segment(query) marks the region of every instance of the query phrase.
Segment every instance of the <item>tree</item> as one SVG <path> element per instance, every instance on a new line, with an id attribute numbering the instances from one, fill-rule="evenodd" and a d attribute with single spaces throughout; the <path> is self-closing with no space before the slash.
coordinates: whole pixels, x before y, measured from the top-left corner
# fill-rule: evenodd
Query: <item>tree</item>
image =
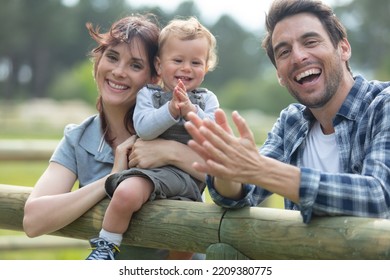
<path id="1" fill-rule="evenodd" d="M 335 11 L 347 28 L 350 43 L 351 43 L 353 54 L 351 62 L 355 69 L 358 69 L 368 74 L 379 68 L 383 60 L 390 56 L 389 50 L 390 48 L 390 16 L 390 6 L 388 0 L 378 0 L 374 2 L 363 0 L 355 0 L 343 6 L 337 7 L 336 6 Z"/>
<path id="2" fill-rule="evenodd" d="M 292 100 L 283 100 L 289 96 L 277 83 L 272 66 L 261 47 L 262 29 L 257 34 L 243 29 L 231 16 L 223 15 L 211 26 L 202 21 L 201 13 L 193 1 L 184 1 L 172 12 L 163 11 L 158 7 L 145 6 L 134 10 L 126 0 L 82 0 L 71 6 L 65 6 L 62 0 L 42 0 L 38 1 L 20 0 L 4 1 L 0 10 L 0 37 L 3 41 L 0 45 L 0 98 L 9 99 L 36 97 L 56 96 L 64 85 L 71 82 L 75 75 L 86 60 L 88 52 L 95 46 L 95 42 L 90 38 L 85 27 L 86 21 L 101 26 L 103 32 L 116 20 L 129 14 L 151 12 L 155 14 L 163 27 L 173 17 L 197 16 L 217 38 L 219 62 L 215 71 L 208 73 L 205 79 L 204 86 L 215 92 L 223 105 L 232 109 L 239 108 L 260 108 L 267 112 L 273 111 L 276 115 L 279 108 Z M 355 0 L 339 7 L 335 7 L 335 11 L 347 28 L 353 52 L 351 62 L 352 70 L 378 74 L 378 79 L 389 80 L 389 67 L 390 29 L 390 7 L 387 0 L 376 0 L 375 5 L 363 0 Z M 90 93 L 81 93 L 74 86 L 74 92 L 95 96 L 96 90 Z M 56 80 L 57 86 L 52 84 Z"/>
<path id="3" fill-rule="evenodd" d="M 92 61 L 85 59 L 83 62 L 57 76 L 49 88 L 50 96 L 56 99 L 61 100 L 65 100 L 80 99 L 85 101 L 92 106 L 96 105 L 96 101 L 98 94 L 92 71 Z"/>
<path id="4" fill-rule="evenodd" d="M 217 39 L 219 61 L 217 67 L 214 72 L 208 74 L 206 79 L 207 85 L 212 88 L 221 86 L 234 79 L 241 79 L 251 80 L 259 75 L 263 65 L 261 56 L 260 39 L 254 34 L 246 31 L 229 16 L 223 15 L 210 29 Z"/>
<path id="5" fill-rule="evenodd" d="M 5 93 L 4 98 L 13 98 L 26 92 L 24 97 L 42 97 L 46 95 L 47 88 L 55 76 L 85 58 L 88 49 L 91 44 L 85 25 L 86 21 L 99 22 L 110 22 L 127 10 L 124 0 L 104 1 L 98 0 L 80 1 L 74 6 L 64 6 L 61 0 L 42 1 L 14 0 L 3 3 L 0 13 L 0 36 L 7 39 L 2 41 L 0 48 L 0 62 L 9 61 L 8 71 L 9 75 L 0 84 L 1 91 Z M 21 79 L 22 69 L 31 70 L 31 79 Z M 103 5 L 106 1 L 107 5 Z"/>

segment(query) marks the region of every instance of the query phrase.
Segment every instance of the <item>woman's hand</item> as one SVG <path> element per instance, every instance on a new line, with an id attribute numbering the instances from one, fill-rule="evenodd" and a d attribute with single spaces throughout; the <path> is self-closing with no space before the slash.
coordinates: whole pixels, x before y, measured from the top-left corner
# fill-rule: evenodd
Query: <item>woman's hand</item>
<path id="1" fill-rule="evenodd" d="M 153 140 L 147 141 L 138 138 L 134 144 L 128 158 L 128 167 L 151 168 L 160 167 L 169 164 L 170 153 L 170 146 L 164 144 L 168 141 L 158 138 Z"/>
<path id="2" fill-rule="evenodd" d="M 127 169 L 130 167 L 129 164 L 128 160 L 129 156 L 130 155 L 133 148 L 133 146 L 137 138 L 135 134 L 116 147 L 115 152 L 115 156 L 114 163 L 112 171 L 112 173 L 116 173 Z"/>
<path id="3" fill-rule="evenodd" d="M 156 168 L 168 165 L 172 165 L 183 170 L 199 180 L 204 181 L 205 179 L 205 174 L 197 171 L 191 166 L 195 162 L 203 162 L 203 159 L 188 146 L 177 141 L 160 139 L 160 138 L 149 141 L 145 141 L 138 138 L 132 148 L 128 163 L 129 167 L 150 168 Z"/>

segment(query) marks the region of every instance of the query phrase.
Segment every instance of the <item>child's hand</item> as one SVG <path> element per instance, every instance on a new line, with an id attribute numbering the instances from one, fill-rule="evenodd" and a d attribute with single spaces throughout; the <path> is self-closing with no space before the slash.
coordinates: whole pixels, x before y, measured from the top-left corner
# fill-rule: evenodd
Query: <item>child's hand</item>
<path id="1" fill-rule="evenodd" d="M 179 104 L 180 104 L 181 100 L 180 97 L 182 96 L 179 94 L 175 94 L 176 91 L 180 84 L 181 80 L 180 79 L 178 85 L 174 88 L 171 101 L 169 103 L 169 110 L 172 116 L 176 119 L 180 117 L 181 116 Z M 185 91 L 185 87 L 183 83 L 182 86 L 182 88 L 183 86 Z"/>
<path id="2" fill-rule="evenodd" d="M 179 111 L 181 116 L 185 118 L 188 113 L 191 112 L 196 112 L 196 108 L 192 103 L 188 97 L 186 88 L 184 84 L 180 79 L 178 84 L 175 88 L 173 92 L 173 98 L 171 98 L 179 101 L 177 104 Z"/>

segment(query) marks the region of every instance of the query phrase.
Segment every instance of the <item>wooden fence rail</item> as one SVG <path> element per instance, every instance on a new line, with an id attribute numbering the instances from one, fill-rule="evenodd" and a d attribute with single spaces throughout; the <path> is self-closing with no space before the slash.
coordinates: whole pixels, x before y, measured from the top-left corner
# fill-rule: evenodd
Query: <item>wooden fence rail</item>
<path id="1" fill-rule="evenodd" d="M 46 140 L 38 139 L 40 140 L 22 139 L 0 139 L 0 161 L 17 160 L 23 161 L 42 160 L 48 160 L 53 152 L 59 141 L 57 140 Z"/>
<path id="2" fill-rule="evenodd" d="M 134 216 L 130 226 L 124 237 L 123 243 L 138 246 L 154 248 L 161 248 L 206 253 L 206 259 L 367 259 L 390 259 L 390 220 L 352 217 L 328 217 L 316 218 L 308 225 L 304 224 L 298 212 L 285 210 L 259 207 L 249 207 L 237 210 L 227 210 L 210 203 L 204 203 L 164 200 L 160 200 L 148 203 L 138 212 Z M 32 188 L 29 187 L 5 185 L 0 185 L 0 228 L 13 230 L 22 231 L 23 206 Z M 54 235 L 86 240 L 94 236 L 101 229 L 102 219 L 108 202 L 106 198 L 73 223 L 52 234 Z"/>

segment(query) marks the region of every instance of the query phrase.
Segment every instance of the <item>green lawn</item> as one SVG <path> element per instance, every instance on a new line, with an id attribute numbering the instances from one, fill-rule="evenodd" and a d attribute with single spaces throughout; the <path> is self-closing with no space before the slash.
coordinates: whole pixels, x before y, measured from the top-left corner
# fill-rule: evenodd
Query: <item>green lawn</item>
<path id="1" fill-rule="evenodd" d="M 8 249 L 4 249 L 0 250 L 0 260 L 80 260 L 84 259 L 90 252 L 89 250 L 84 248 L 80 249 L 68 248 L 55 248 L 49 249 L 45 248 L 37 249 L 28 249 L 24 250 L 12 248 Z M 23 237 L 26 235 L 24 233 L 19 231 L 5 230 L 0 230 L 0 242 L 2 237 L 6 239 L 13 238 Z M 30 242 L 35 242 L 32 238 Z"/>
<path id="2" fill-rule="evenodd" d="M 17 185 L 26 186 L 33 186 L 48 165 L 48 161 L 30 161 L 26 162 L 22 161 L 0 161 L 0 169 L 2 174 L 1 176 L 0 183 L 3 184 Z"/>

